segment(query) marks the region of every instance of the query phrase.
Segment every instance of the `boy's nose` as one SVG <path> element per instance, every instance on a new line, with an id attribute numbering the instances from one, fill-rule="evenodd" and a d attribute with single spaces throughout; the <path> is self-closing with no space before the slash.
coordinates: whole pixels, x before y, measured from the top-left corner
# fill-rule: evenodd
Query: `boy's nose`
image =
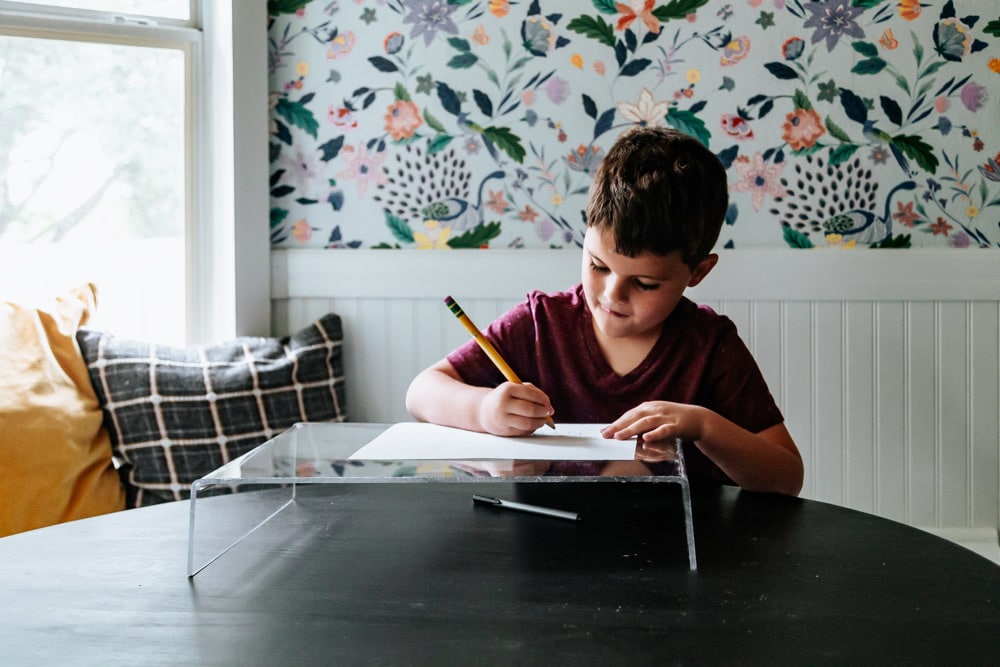
<path id="1" fill-rule="evenodd" d="M 606 279 L 604 293 L 607 300 L 611 303 L 623 303 L 627 301 L 627 294 L 625 288 L 625 281 L 618 277 L 610 274 Z"/>

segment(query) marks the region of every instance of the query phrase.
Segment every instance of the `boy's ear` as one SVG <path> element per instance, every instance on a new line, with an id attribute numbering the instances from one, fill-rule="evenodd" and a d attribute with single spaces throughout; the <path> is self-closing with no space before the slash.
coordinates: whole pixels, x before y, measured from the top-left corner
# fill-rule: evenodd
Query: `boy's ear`
<path id="1" fill-rule="evenodd" d="M 686 287 L 694 287 L 700 283 L 711 271 L 715 266 L 719 260 L 719 256 L 713 253 L 704 258 L 695 268 L 689 281 Z"/>

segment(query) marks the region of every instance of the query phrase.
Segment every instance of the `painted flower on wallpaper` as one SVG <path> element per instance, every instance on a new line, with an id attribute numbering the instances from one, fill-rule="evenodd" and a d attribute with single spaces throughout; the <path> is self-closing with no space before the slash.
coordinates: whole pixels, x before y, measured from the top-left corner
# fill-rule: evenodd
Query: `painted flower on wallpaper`
<path id="1" fill-rule="evenodd" d="M 653 14 L 654 0 L 628 0 L 626 3 L 616 2 L 614 6 L 617 11 L 622 15 L 615 26 L 617 30 L 623 31 L 629 27 L 637 19 L 641 21 L 650 32 L 655 34 L 659 33 L 661 27 L 660 20 Z"/>
<path id="2" fill-rule="evenodd" d="M 474 136 L 470 136 L 465 139 L 463 143 L 465 150 L 468 155 L 474 155 L 478 153 L 481 147 L 481 144 L 478 138 Z"/>
<path id="3" fill-rule="evenodd" d="M 892 214 L 892 218 L 901 224 L 911 228 L 914 227 L 915 223 L 919 218 L 919 214 L 914 209 L 914 201 L 907 202 L 897 202 L 897 210 Z"/>
<path id="4" fill-rule="evenodd" d="M 410 13 L 404 18 L 404 23 L 413 24 L 410 34 L 411 39 L 422 35 L 426 46 L 430 45 L 439 31 L 452 35 L 457 35 L 459 31 L 451 16 L 459 5 L 450 3 L 446 0 L 403 0 L 403 6 L 409 9 Z"/>
<path id="5" fill-rule="evenodd" d="M 972 29 L 979 20 L 979 16 L 968 16 L 960 18 L 956 16 L 955 6 L 953 0 L 948 0 L 943 6 L 937 23 L 933 29 L 932 37 L 936 52 L 947 61 L 958 62 L 970 54 L 983 50 L 987 45 L 984 41 L 975 39 L 972 33 Z"/>
<path id="6" fill-rule="evenodd" d="M 415 103 L 409 100 L 398 100 L 389 106 L 384 117 L 385 123 L 385 129 L 394 140 L 398 141 L 412 138 L 417 128 L 424 122 Z"/>
<path id="7" fill-rule="evenodd" d="M 962 87 L 960 94 L 960 98 L 963 104 L 969 111 L 976 112 L 986 103 L 986 88 L 973 82 L 969 82 Z"/>
<path id="8" fill-rule="evenodd" d="M 489 42 L 489 35 L 487 34 L 483 25 L 479 25 L 472 37 L 472 40 L 476 43 L 481 46 L 486 46 Z"/>
<path id="9" fill-rule="evenodd" d="M 341 154 L 348 168 L 336 174 L 341 178 L 357 180 L 357 190 L 359 198 L 365 196 L 370 185 L 382 185 L 386 183 L 386 177 L 381 168 L 386 154 L 378 152 L 370 154 L 368 148 L 363 142 L 356 147 L 348 145 L 341 150 Z"/>
<path id="10" fill-rule="evenodd" d="M 492 15 L 498 18 L 502 18 L 508 14 L 510 10 L 510 0 L 489 0 L 489 10 Z"/>
<path id="11" fill-rule="evenodd" d="M 783 132 L 782 137 L 787 144 L 795 151 L 807 149 L 814 146 L 817 139 L 826 132 L 819 114 L 813 109 L 804 109 L 800 108 L 786 115 L 786 119 L 782 127 Z"/>
<path id="12" fill-rule="evenodd" d="M 833 78 L 825 82 L 820 81 L 817 85 L 818 91 L 817 100 L 832 103 L 836 101 L 840 93 L 840 90 Z"/>
<path id="13" fill-rule="evenodd" d="M 603 159 L 604 155 L 604 151 L 601 147 L 594 145 L 588 146 L 580 144 L 573 152 L 569 153 L 565 159 L 567 165 L 570 170 L 585 173 L 593 173 Z"/>
<path id="14" fill-rule="evenodd" d="M 779 197 L 786 197 L 786 189 L 781 183 L 781 175 L 784 169 L 784 163 L 768 164 L 763 158 L 762 153 L 758 152 L 751 158 L 742 155 L 732 164 L 742 178 L 730 186 L 730 192 L 750 192 L 752 205 L 755 211 L 759 211 L 762 207 L 766 196 Z"/>
<path id="15" fill-rule="evenodd" d="M 549 241 L 557 230 L 556 224 L 550 219 L 545 219 L 536 225 L 536 232 L 538 237 L 544 241 Z"/>
<path id="16" fill-rule="evenodd" d="M 534 223 L 536 220 L 539 214 L 534 208 L 527 204 L 522 210 L 518 212 L 518 217 L 521 222 L 525 222 Z"/>
<path id="17" fill-rule="evenodd" d="M 724 66 L 729 66 L 734 65 L 742 60 L 749 54 L 751 43 L 749 37 L 744 35 L 732 39 L 725 44 L 722 50 L 722 54 L 720 57 L 720 64 Z"/>
<path id="18" fill-rule="evenodd" d="M 935 28 L 935 42 L 937 52 L 946 59 L 959 60 L 971 52 L 972 40 L 970 28 L 956 17 L 942 19 Z"/>
<path id="19" fill-rule="evenodd" d="M 413 238 L 418 249 L 449 249 L 448 242 L 451 230 L 449 226 L 442 226 L 439 221 L 433 220 L 425 220 L 424 225 L 424 232 L 417 231 L 413 232 Z"/>
<path id="20" fill-rule="evenodd" d="M 291 230 L 292 236 L 295 240 L 301 243 L 305 243 L 312 239 L 313 231 L 317 230 L 310 226 L 307 220 L 303 219 L 298 219 L 293 225 Z"/>
<path id="21" fill-rule="evenodd" d="M 996 182 L 1000 182 L 1000 153 L 998 153 L 995 158 L 989 158 L 985 164 L 978 166 L 978 170 L 983 177 L 990 181 Z"/>
<path id="22" fill-rule="evenodd" d="M 804 22 L 803 27 L 815 29 L 811 40 L 814 44 L 825 40 L 828 51 L 832 52 L 843 35 L 863 40 L 865 34 L 855 19 L 864 11 L 863 7 L 852 6 L 851 0 L 829 0 L 825 3 L 817 2 L 808 2 L 804 7 L 812 15 Z"/>
<path id="23" fill-rule="evenodd" d="M 328 120 L 336 127 L 343 130 L 354 130 L 358 128 L 359 124 L 351 109 L 341 106 L 331 105 L 328 110 Z"/>
<path id="24" fill-rule="evenodd" d="M 570 85 L 567 80 L 557 76 L 552 76 L 545 82 L 544 87 L 549 100 L 558 105 L 566 101 L 570 94 Z"/>
<path id="25" fill-rule="evenodd" d="M 538 15 L 529 15 L 522 24 L 522 37 L 525 48 L 533 55 L 543 57 L 556 47 L 556 37 L 553 23 Z"/>
<path id="26" fill-rule="evenodd" d="M 356 37 L 354 31 L 347 31 L 337 35 L 328 43 L 327 60 L 338 60 L 343 58 L 350 54 L 355 45 Z"/>
<path id="27" fill-rule="evenodd" d="M 934 235 L 942 235 L 947 236 L 949 232 L 953 229 L 953 226 L 946 221 L 943 217 L 938 217 L 936 221 L 929 226 Z"/>
<path id="28" fill-rule="evenodd" d="M 887 147 L 878 143 L 877 145 L 873 146 L 869 154 L 869 159 L 873 164 L 882 165 L 886 164 L 890 155 L 890 153 Z"/>
<path id="29" fill-rule="evenodd" d="M 498 214 L 503 214 L 511 210 L 511 204 L 506 200 L 504 191 L 502 190 L 497 191 L 489 190 L 488 193 L 488 197 L 485 204 L 488 208 Z"/>
<path id="30" fill-rule="evenodd" d="M 720 121 L 720 125 L 723 131 L 729 136 L 739 140 L 748 140 L 754 138 L 754 133 L 748 121 L 740 115 L 727 113 L 722 115 Z"/>
<path id="31" fill-rule="evenodd" d="M 665 124 L 665 118 L 671 107 L 670 101 L 654 101 L 652 92 L 647 88 L 643 88 L 639 95 L 635 104 L 624 102 L 619 102 L 615 105 L 619 112 L 626 121 L 644 126 L 661 126 Z"/>
<path id="32" fill-rule="evenodd" d="M 436 86 L 433 75 L 429 74 L 417 76 L 417 80 L 416 93 L 431 94 Z"/>
<path id="33" fill-rule="evenodd" d="M 803 53 L 805 46 L 804 40 L 799 37 L 795 36 L 786 40 L 783 44 L 781 49 L 783 58 L 790 61 L 797 60 Z"/>
<path id="34" fill-rule="evenodd" d="M 899 0 L 897 4 L 899 15 L 907 21 L 913 21 L 920 17 L 922 9 L 922 5 L 920 0 Z"/>
<path id="35" fill-rule="evenodd" d="M 846 240 L 842 234 L 832 233 L 825 235 L 824 239 L 828 248 L 847 249 L 853 249 L 856 245 L 856 239 Z"/>
<path id="36" fill-rule="evenodd" d="M 282 156 L 281 163 L 285 167 L 288 180 L 302 195 L 307 196 L 311 193 L 313 185 L 320 179 L 327 165 L 322 160 L 322 155 L 319 151 L 311 150 L 299 146 L 295 150 Z"/>
<path id="37" fill-rule="evenodd" d="M 899 42 L 895 37 L 891 28 L 884 31 L 880 37 L 879 44 L 888 50 L 893 50 L 899 47 Z"/>
<path id="38" fill-rule="evenodd" d="M 959 248 L 968 248 L 971 244 L 971 238 L 964 232 L 958 232 L 950 237 L 949 243 L 952 247 Z"/>
<path id="39" fill-rule="evenodd" d="M 386 36 L 383 42 L 383 46 L 384 50 L 387 55 L 393 55 L 399 52 L 403 47 L 405 40 L 404 36 L 398 32 L 392 32 Z"/>

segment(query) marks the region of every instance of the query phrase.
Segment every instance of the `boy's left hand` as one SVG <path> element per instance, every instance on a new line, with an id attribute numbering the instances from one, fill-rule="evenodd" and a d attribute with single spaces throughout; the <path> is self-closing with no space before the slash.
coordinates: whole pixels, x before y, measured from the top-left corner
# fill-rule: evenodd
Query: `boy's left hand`
<path id="1" fill-rule="evenodd" d="M 626 412 L 616 420 L 602 429 L 601 433 L 605 438 L 623 440 L 639 436 L 646 442 L 680 439 L 688 441 L 696 441 L 701 439 L 706 409 L 700 406 L 664 401 L 647 401 Z"/>

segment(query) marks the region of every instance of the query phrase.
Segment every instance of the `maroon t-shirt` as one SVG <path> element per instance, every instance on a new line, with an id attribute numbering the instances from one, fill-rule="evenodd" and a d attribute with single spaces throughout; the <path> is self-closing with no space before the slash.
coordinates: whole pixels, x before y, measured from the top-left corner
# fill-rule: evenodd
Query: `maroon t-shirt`
<path id="1" fill-rule="evenodd" d="M 569 423 L 609 423 L 645 400 L 662 400 L 704 406 L 755 434 L 784 420 L 756 363 L 730 319 L 683 297 L 664 324 L 660 337 L 644 361 L 623 377 L 612 369 L 600 350 L 581 284 L 568 291 L 549 294 L 536 291 L 491 324 L 483 333 L 524 382 L 531 382 L 545 391 L 553 404 L 555 421 Z M 465 382 L 477 386 L 498 386 L 504 379 L 473 339 L 450 353 L 447 358 Z M 729 481 L 698 449 L 689 445 L 685 451 L 690 476 Z"/>

